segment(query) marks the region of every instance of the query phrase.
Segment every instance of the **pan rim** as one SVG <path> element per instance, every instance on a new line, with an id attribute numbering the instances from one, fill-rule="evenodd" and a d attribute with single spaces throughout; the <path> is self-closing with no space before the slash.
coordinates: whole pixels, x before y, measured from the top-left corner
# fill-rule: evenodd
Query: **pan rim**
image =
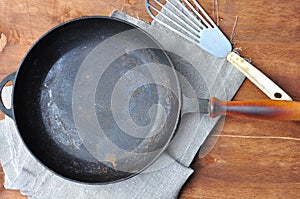
<path id="1" fill-rule="evenodd" d="M 45 32 L 42 36 L 38 38 L 28 50 L 25 55 L 22 59 L 15 73 L 14 82 L 12 89 L 12 97 L 11 101 L 12 117 L 17 128 L 19 136 L 21 137 L 21 140 L 24 145 L 29 153 L 33 156 L 36 161 L 46 169 L 57 176 L 70 181 L 82 184 L 93 185 L 97 185 L 116 183 L 126 180 L 139 174 L 146 170 L 149 166 L 153 164 L 165 151 L 173 137 L 177 128 L 180 116 L 180 112 L 182 104 L 182 96 L 181 89 L 178 77 L 176 71 L 170 58 L 166 51 L 158 41 L 151 35 L 141 28 L 136 25 L 122 19 L 106 16 L 85 16 L 76 18 L 66 21 L 55 26 Z M 127 177 L 116 180 L 104 182 L 88 182 L 74 179 L 63 175 L 54 170 L 49 167 L 44 163 L 31 151 L 29 146 L 25 142 L 23 138 L 24 134 L 20 134 L 20 127 L 18 124 L 15 112 L 16 111 L 14 106 L 16 94 L 16 87 L 15 85 L 19 84 L 17 80 L 20 75 L 20 71 L 26 59 L 35 47 L 52 32 L 69 24 L 84 20 L 88 20 L 91 19 L 102 19 L 118 21 L 126 24 L 140 31 L 151 39 L 163 52 L 169 63 L 172 68 L 174 76 L 176 79 L 176 84 L 178 95 L 178 110 L 176 116 L 176 120 L 173 127 L 171 135 L 165 145 L 153 160 L 149 162 L 150 163 L 138 172 L 132 174 Z"/>

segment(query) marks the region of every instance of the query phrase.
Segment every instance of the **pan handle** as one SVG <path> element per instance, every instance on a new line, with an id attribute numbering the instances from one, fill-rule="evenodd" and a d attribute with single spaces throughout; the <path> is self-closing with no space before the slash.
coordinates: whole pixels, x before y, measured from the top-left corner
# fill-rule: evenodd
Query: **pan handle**
<path id="1" fill-rule="evenodd" d="M 14 83 L 14 79 L 15 79 L 16 72 L 13 73 L 5 77 L 0 83 L 0 110 L 4 113 L 11 118 L 13 118 L 13 113 L 12 108 L 6 108 L 3 102 L 2 97 L 2 91 L 4 87 L 7 83 L 11 81 L 12 82 Z"/>
<path id="2" fill-rule="evenodd" d="M 300 102 L 292 101 L 270 100 L 262 100 L 240 101 L 223 101 L 216 98 L 212 97 L 209 104 L 209 109 L 210 117 L 212 118 L 216 117 L 220 115 L 226 115 L 246 117 L 257 119 L 276 120 L 285 120 L 300 121 Z"/>

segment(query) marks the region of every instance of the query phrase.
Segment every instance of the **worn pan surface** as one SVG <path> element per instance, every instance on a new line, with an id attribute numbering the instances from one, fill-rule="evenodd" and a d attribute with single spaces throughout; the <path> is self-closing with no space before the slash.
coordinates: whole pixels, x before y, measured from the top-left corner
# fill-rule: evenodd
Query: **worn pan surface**
<path id="1" fill-rule="evenodd" d="M 4 79 L 1 83 L 1 89 L 8 80 L 14 82 L 12 108 L 8 109 L 1 105 L 1 110 L 14 119 L 21 137 L 31 153 L 45 166 L 59 175 L 71 180 L 88 183 L 104 183 L 113 182 L 125 179 L 138 173 L 152 163 L 161 153 L 171 138 L 178 120 L 180 103 L 180 92 L 175 73 L 171 72 L 173 68 L 169 58 L 157 43 L 146 33 L 135 26 L 124 21 L 107 17 L 87 17 L 78 19 L 62 24 L 45 34 L 29 51 L 23 60 L 18 71 Z M 163 66 L 153 71 L 148 71 L 143 65 Z M 164 123 L 152 122 L 157 118 L 161 119 L 163 113 Z M 115 93 L 116 85 L 123 93 Z M 122 104 L 123 99 L 128 98 L 128 102 Z M 125 125 L 129 122 L 133 123 L 133 127 Z M 136 73 L 129 72 L 136 68 Z M 118 101 L 112 101 L 113 96 Z M 126 121 L 125 114 L 129 114 Z M 162 78 L 155 79 L 157 75 Z M 119 121 L 114 121 L 119 116 Z M 157 80 L 161 85 L 157 86 Z M 129 93 L 130 97 L 126 98 Z"/>

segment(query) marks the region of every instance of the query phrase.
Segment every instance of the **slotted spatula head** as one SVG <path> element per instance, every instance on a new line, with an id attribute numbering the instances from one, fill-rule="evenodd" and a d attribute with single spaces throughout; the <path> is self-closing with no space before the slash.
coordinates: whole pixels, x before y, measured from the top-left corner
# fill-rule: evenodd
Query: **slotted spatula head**
<path id="1" fill-rule="evenodd" d="M 199 4 L 196 0 L 146 0 L 146 7 L 149 14 L 154 20 L 173 31 L 177 33 L 183 37 L 199 46 L 211 54 L 217 57 L 221 58 L 225 58 L 232 50 L 232 45 L 218 27 Z"/>

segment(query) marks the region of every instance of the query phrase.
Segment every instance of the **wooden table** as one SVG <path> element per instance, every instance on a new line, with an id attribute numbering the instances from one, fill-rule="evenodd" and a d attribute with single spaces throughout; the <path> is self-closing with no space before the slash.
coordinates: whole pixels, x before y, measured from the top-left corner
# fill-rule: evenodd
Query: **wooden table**
<path id="1" fill-rule="evenodd" d="M 180 193 L 180 198 L 288 198 L 300 198 L 300 122 L 285 122 L 249 120 L 227 117 L 221 135 L 210 138 L 218 140 L 212 151 L 205 158 L 196 157 L 191 166 L 195 171 Z M 300 33 L 300 1 L 264 0 L 218 0 L 218 6 L 213 6 L 213 1 L 198 0 L 211 16 L 215 15 L 214 19 L 217 20 L 216 13 L 212 11 L 213 7 L 218 8 L 219 24 L 224 33 L 230 38 L 234 22 L 238 15 L 238 19 L 234 39 L 235 47 L 242 47 L 241 56 L 251 58 L 254 65 L 271 78 L 296 100 L 300 100 Z M 6 35 L 8 42 L 0 54 L 0 79 L 16 70 L 26 52 L 33 43 L 37 39 L 50 28 L 66 20 L 86 15 L 109 15 L 114 9 L 121 10 L 135 17 L 148 21 L 150 19 L 145 9 L 143 0 L 124 0 L 120 1 L 114 0 L 67 0 L 0 0 L 0 31 Z M 268 98 L 250 82 L 246 80 L 236 95 L 234 100 L 261 99 Z M 0 193 L 0 198 L 11 198 L 18 199 L 26 197 L 20 195 L 18 191 L 12 191 L 1 188 Z M 3 184 L 4 178 L 3 170 L 1 170 L 0 184 Z"/>

